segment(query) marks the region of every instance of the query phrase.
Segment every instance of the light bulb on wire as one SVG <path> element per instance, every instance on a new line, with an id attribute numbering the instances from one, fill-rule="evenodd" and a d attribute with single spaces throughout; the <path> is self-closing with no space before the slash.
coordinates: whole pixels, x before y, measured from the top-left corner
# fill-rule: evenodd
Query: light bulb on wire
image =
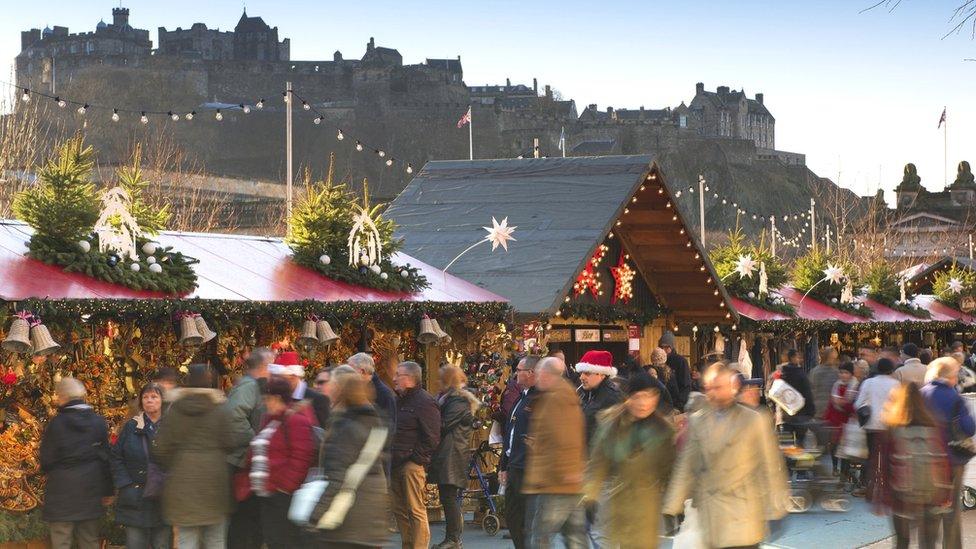
<path id="1" fill-rule="evenodd" d="M 85 103 L 77 109 L 78 113 L 83 115 L 86 113 L 87 109 L 90 106 L 86 103 Z"/>
<path id="2" fill-rule="evenodd" d="M 312 120 L 315 125 L 317 125 L 321 124 L 322 120 L 322 116 L 318 116 Z"/>
<path id="3" fill-rule="evenodd" d="M 386 160 L 386 164 L 388 167 L 393 165 L 393 159 L 391 158 Z"/>
<path id="4" fill-rule="evenodd" d="M 178 121 L 179 119 L 179 115 L 174 113 L 171 111 L 169 112 L 168 113 L 169 117 L 174 121 Z"/>
<path id="5" fill-rule="evenodd" d="M 120 118 L 117 109 L 113 109 L 113 113 L 110 119 L 114 122 L 118 122 Z"/>
<path id="6" fill-rule="evenodd" d="M 377 153 L 380 158 L 385 157 L 386 154 L 385 151 L 381 150 L 377 150 Z"/>
<path id="7" fill-rule="evenodd" d="M 190 120 L 192 120 L 196 113 L 194 112 L 196 111 L 192 111 L 188 113 L 187 112 L 184 118 L 189 121 Z"/>
<path id="8" fill-rule="evenodd" d="M 361 142 L 359 141 L 357 141 L 355 147 L 357 151 L 363 151 L 363 146 Z"/>
<path id="9" fill-rule="evenodd" d="M 413 172 L 413 168 L 411 164 L 408 164 L 406 169 L 406 173 L 408 174 L 412 174 Z"/>
<path id="10" fill-rule="evenodd" d="M 24 88 L 23 93 L 21 97 L 22 101 L 26 103 L 30 101 L 30 91 L 26 88 Z"/>
<path id="11" fill-rule="evenodd" d="M 283 100 L 286 103 L 290 102 L 289 101 L 288 92 L 282 92 Z"/>
<path id="12" fill-rule="evenodd" d="M 148 118 L 145 112 L 143 111 L 141 114 L 140 121 L 143 125 L 148 124 L 149 119 Z"/>
<path id="13" fill-rule="evenodd" d="M 307 102 L 303 100 L 302 103 L 303 109 L 307 111 L 311 109 L 311 107 Z"/>
<path id="14" fill-rule="evenodd" d="M 260 110 L 261 109 L 263 109 L 264 105 L 264 98 L 261 98 L 255 105 L 256 108 Z"/>
<path id="15" fill-rule="evenodd" d="M 244 114 L 248 114 L 252 111 L 251 110 L 250 106 L 245 104 L 240 104 L 240 107 Z"/>
<path id="16" fill-rule="evenodd" d="M 345 138 L 344 137 L 343 133 L 340 128 L 340 130 L 338 130 L 336 138 L 337 138 L 337 140 L 341 141 Z"/>
<path id="17" fill-rule="evenodd" d="M 216 112 L 215 116 L 215 120 L 220 121 L 224 120 L 223 119 L 223 116 L 220 109 L 217 109 Z"/>
<path id="18" fill-rule="evenodd" d="M 55 100 L 59 108 L 64 108 L 66 105 L 66 101 L 65 101 L 59 97 L 55 97 Z"/>

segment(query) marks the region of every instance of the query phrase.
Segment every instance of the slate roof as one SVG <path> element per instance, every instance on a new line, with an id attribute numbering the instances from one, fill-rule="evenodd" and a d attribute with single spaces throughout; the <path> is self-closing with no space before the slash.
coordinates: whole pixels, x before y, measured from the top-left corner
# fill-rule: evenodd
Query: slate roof
<path id="1" fill-rule="evenodd" d="M 235 29 L 235 32 L 259 32 L 269 30 L 270 28 L 263 20 L 263 18 L 259 16 L 255 17 L 248 17 L 245 9 Z"/>
<path id="2" fill-rule="evenodd" d="M 573 155 L 580 156 L 593 156 L 608 155 L 612 153 L 615 143 L 615 139 L 594 139 L 580 142 L 572 148 Z"/>
<path id="3" fill-rule="evenodd" d="M 507 217 L 509 226 L 517 226 L 507 252 L 499 248 L 493 252 L 488 244 L 478 245 L 451 266 L 450 273 L 507 298 L 519 313 L 538 313 L 554 309 L 597 243 L 602 241 L 623 205 L 634 192 L 650 169 L 651 156 L 607 156 L 606 157 L 457 161 L 430 161 L 393 202 L 384 215 L 398 223 L 397 237 L 405 237 L 404 252 L 430 265 L 443 268 L 457 255 L 486 235 L 483 226 L 491 226 L 492 216 L 499 221 Z"/>
<path id="4" fill-rule="evenodd" d="M 426 58 L 426 64 L 430 67 L 439 69 L 454 73 L 462 73 L 462 67 L 459 59 L 436 59 Z"/>

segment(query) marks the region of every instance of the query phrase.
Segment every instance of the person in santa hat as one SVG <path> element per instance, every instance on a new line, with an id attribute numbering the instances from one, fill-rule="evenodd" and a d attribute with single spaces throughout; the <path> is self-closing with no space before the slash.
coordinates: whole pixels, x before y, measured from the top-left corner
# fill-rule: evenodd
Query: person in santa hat
<path id="1" fill-rule="evenodd" d="M 587 449 L 589 453 L 593 436 L 597 428 L 597 417 L 599 413 L 621 402 L 623 398 L 617 387 L 613 384 L 612 379 L 617 374 L 617 370 L 613 365 L 613 357 L 610 352 L 602 350 L 591 350 L 586 352 L 575 366 L 581 384 L 577 390 L 585 420 Z M 594 546 L 599 547 L 606 545 L 604 530 L 598 522 L 595 505 L 590 505 L 586 514 L 588 534 Z"/>
<path id="2" fill-rule="evenodd" d="M 328 397 L 309 388 L 305 379 L 305 371 L 297 352 L 291 351 L 286 351 L 279 354 L 274 363 L 269 366 L 268 371 L 273 376 L 282 376 L 287 380 L 291 388 L 293 401 L 299 401 L 306 400 L 310 403 L 319 427 L 325 428 L 330 411 L 331 405 Z"/>

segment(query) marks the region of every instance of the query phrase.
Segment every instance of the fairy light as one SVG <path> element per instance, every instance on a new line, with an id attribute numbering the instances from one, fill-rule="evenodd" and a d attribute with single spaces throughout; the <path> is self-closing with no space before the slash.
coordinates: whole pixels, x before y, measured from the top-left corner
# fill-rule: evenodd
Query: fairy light
<path id="1" fill-rule="evenodd" d="M 188 120 L 188 121 L 193 119 L 196 113 L 194 112 L 196 111 L 190 111 L 192 112 L 188 112 L 185 116 L 185 119 Z"/>
<path id="2" fill-rule="evenodd" d="M 303 109 L 307 111 L 311 109 L 311 107 L 307 102 L 303 100 L 302 103 Z"/>
<path id="3" fill-rule="evenodd" d="M 145 125 L 148 124 L 149 120 L 147 115 L 146 115 L 145 111 L 143 111 L 140 118 L 140 122 Z"/>
<path id="4" fill-rule="evenodd" d="M 264 108 L 264 104 L 265 100 L 264 98 L 261 98 L 255 105 L 256 108 L 259 109 L 259 110 Z"/>
<path id="5" fill-rule="evenodd" d="M 178 121 L 179 119 L 179 115 L 174 113 L 171 111 L 167 113 L 173 121 Z"/>
<path id="6" fill-rule="evenodd" d="M 364 148 L 361 142 L 357 140 L 355 147 L 356 150 L 361 152 Z"/>
<path id="7" fill-rule="evenodd" d="M 220 121 L 224 120 L 223 119 L 223 114 L 222 114 L 220 109 L 217 109 L 216 112 L 215 116 L 215 120 Z"/>
<path id="8" fill-rule="evenodd" d="M 344 135 L 341 129 L 337 131 L 337 135 L 336 136 L 337 140 L 341 141 L 344 139 Z"/>
<path id="9" fill-rule="evenodd" d="M 411 174 L 414 172 L 413 168 L 411 164 L 408 164 L 406 169 L 406 173 Z"/>
<path id="10" fill-rule="evenodd" d="M 78 113 L 82 115 L 86 114 L 86 112 L 89 107 L 90 106 L 86 103 L 82 105 L 77 109 Z"/>
<path id="11" fill-rule="evenodd" d="M 386 156 L 386 155 L 385 151 L 381 150 L 377 150 L 376 153 L 378 156 L 382 158 Z"/>
<path id="12" fill-rule="evenodd" d="M 251 114 L 251 107 L 250 105 L 246 105 L 243 103 L 241 103 L 241 109 L 244 113 L 245 114 Z"/>
<path id="13" fill-rule="evenodd" d="M 60 108 L 64 108 L 67 104 L 65 100 L 64 100 L 59 97 L 55 97 L 55 103 L 56 101 L 58 107 Z"/>
<path id="14" fill-rule="evenodd" d="M 387 159 L 385 163 L 388 167 L 393 165 L 393 163 L 394 163 L 392 158 L 388 159 Z"/>
<path id="15" fill-rule="evenodd" d="M 321 116 L 317 116 L 317 117 L 313 119 L 313 123 L 317 125 L 318 125 L 322 122 L 322 118 Z"/>
<path id="16" fill-rule="evenodd" d="M 24 87 L 23 93 L 21 97 L 21 100 L 25 103 L 31 102 L 30 101 L 30 93 L 29 89 L 25 88 Z"/>
<path id="17" fill-rule="evenodd" d="M 111 120 L 114 122 L 118 122 L 120 118 L 119 114 L 117 109 L 113 109 L 113 113 L 111 116 Z"/>

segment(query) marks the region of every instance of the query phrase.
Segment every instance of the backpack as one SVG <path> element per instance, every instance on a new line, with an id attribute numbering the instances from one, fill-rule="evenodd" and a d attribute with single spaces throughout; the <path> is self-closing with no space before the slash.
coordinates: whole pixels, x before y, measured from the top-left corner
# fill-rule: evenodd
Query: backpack
<path id="1" fill-rule="evenodd" d="M 891 434 L 892 440 L 890 460 L 891 471 L 889 482 L 895 499 L 903 503 L 930 506 L 945 505 L 950 499 L 952 483 L 950 463 L 938 430 L 932 427 L 920 426 L 910 426 L 892 429 Z"/>

